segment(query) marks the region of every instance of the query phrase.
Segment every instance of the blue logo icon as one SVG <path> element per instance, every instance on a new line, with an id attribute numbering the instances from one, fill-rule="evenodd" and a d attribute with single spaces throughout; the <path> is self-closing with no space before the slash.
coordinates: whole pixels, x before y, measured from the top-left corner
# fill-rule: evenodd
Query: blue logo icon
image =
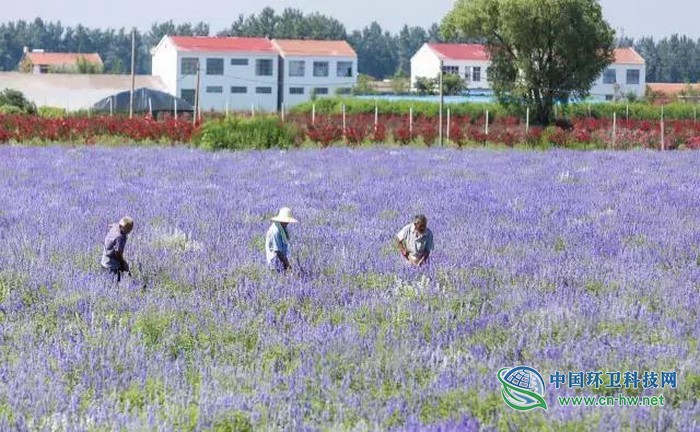
<path id="1" fill-rule="evenodd" d="M 524 366 L 520 366 L 515 368 L 502 368 L 498 373 L 498 378 L 503 386 L 502 392 L 502 396 L 507 405 L 516 410 L 521 411 L 526 411 L 534 409 L 539 407 L 547 411 L 547 404 L 544 399 L 545 391 L 545 384 L 543 379 L 539 372 L 532 368 Z"/>

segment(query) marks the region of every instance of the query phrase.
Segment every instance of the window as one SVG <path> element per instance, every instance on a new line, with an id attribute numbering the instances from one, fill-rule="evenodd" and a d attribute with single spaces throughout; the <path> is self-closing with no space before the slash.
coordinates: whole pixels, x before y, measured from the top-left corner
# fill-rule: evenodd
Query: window
<path id="1" fill-rule="evenodd" d="M 272 94 L 272 87 L 256 87 L 256 93 L 259 94 Z"/>
<path id="2" fill-rule="evenodd" d="M 443 66 L 443 74 L 450 74 L 459 75 L 459 68 L 456 66 Z"/>
<path id="3" fill-rule="evenodd" d="M 481 80 L 481 67 L 473 67 L 472 70 L 472 81 L 475 82 L 480 82 Z"/>
<path id="4" fill-rule="evenodd" d="M 351 94 L 352 90 L 353 89 L 345 87 L 341 87 L 336 89 L 336 94 L 341 95 L 347 95 Z"/>
<path id="5" fill-rule="evenodd" d="M 222 58 L 207 58 L 206 61 L 206 75 L 223 75 L 224 69 L 224 62 Z"/>
<path id="6" fill-rule="evenodd" d="M 193 89 L 182 89 L 181 92 L 181 98 L 183 99 L 192 105 L 196 104 L 195 103 L 195 90 Z"/>
<path id="7" fill-rule="evenodd" d="M 320 88 L 314 88 L 314 93 L 317 95 L 327 95 L 328 93 L 328 88 L 322 87 Z"/>
<path id="8" fill-rule="evenodd" d="M 315 62 L 317 61 L 313 62 L 313 76 L 316 77 L 328 77 L 329 73 L 329 63 L 327 62 Z"/>
<path id="9" fill-rule="evenodd" d="M 198 60 L 197 58 L 181 58 L 181 75 L 196 75 L 197 72 Z"/>
<path id="10" fill-rule="evenodd" d="M 292 77 L 301 77 L 305 76 L 305 61 L 290 61 L 289 64 L 289 76 Z"/>
<path id="11" fill-rule="evenodd" d="M 616 79 L 616 70 L 614 69 L 607 69 L 604 71 L 603 78 L 603 84 L 614 84 L 617 82 Z"/>
<path id="12" fill-rule="evenodd" d="M 231 93 L 234 94 L 246 94 L 247 92 L 247 87 L 241 86 L 232 86 L 230 89 Z"/>
<path id="13" fill-rule="evenodd" d="M 233 66 L 248 66 L 249 64 L 249 60 L 246 58 L 232 58 L 230 61 L 230 65 Z"/>
<path id="14" fill-rule="evenodd" d="M 256 59 L 256 76 L 273 76 L 273 63 L 271 59 Z"/>
<path id="15" fill-rule="evenodd" d="M 304 93 L 304 88 L 302 87 L 290 87 L 289 90 L 289 94 L 292 95 L 303 95 Z"/>
<path id="16" fill-rule="evenodd" d="M 465 66 L 464 78 L 467 82 L 471 81 L 472 68 L 469 66 Z"/>
<path id="17" fill-rule="evenodd" d="M 608 101 L 613 101 L 614 97 L 613 95 L 609 94 L 607 95 L 605 95 L 605 100 Z"/>
<path id="18" fill-rule="evenodd" d="M 352 77 L 353 75 L 353 62 L 343 61 L 339 61 L 337 64 L 337 77 Z"/>
<path id="19" fill-rule="evenodd" d="M 207 86 L 206 88 L 206 92 L 209 93 L 223 93 L 223 87 L 221 86 Z"/>
<path id="20" fill-rule="evenodd" d="M 637 69 L 629 69 L 631 70 L 627 70 L 627 74 L 626 81 L 628 85 L 638 85 L 640 82 L 640 71 Z"/>

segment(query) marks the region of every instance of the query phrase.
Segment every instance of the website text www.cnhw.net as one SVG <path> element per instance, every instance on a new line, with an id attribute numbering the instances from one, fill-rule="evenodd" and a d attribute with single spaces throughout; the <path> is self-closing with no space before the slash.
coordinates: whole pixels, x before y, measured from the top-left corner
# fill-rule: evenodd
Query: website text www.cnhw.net
<path id="1" fill-rule="evenodd" d="M 618 396 L 603 396 L 557 397 L 560 406 L 574 407 L 578 406 L 589 407 L 641 407 L 664 406 L 665 400 L 664 395 L 654 396 L 625 396 L 621 394 Z"/>

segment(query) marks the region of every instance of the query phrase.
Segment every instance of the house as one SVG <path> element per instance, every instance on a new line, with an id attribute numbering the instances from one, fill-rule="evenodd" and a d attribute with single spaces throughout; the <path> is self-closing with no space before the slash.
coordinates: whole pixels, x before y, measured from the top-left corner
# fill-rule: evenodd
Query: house
<path id="1" fill-rule="evenodd" d="M 441 65 L 444 73 L 456 74 L 463 78 L 467 89 L 473 90 L 480 89 L 490 89 L 487 77 L 487 70 L 490 64 L 489 58 L 484 46 L 479 44 L 449 44 L 425 43 L 411 59 L 411 88 L 416 89 L 416 82 L 419 77 L 432 79 L 438 77 Z"/>
<path id="2" fill-rule="evenodd" d="M 101 57 L 96 53 L 48 53 L 41 50 L 34 50 L 30 52 L 26 47 L 24 54 L 18 66 L 18 70 L 25 73 L 43 74 L 50 73 L 87 73 L 91 72 L 100 74 L 104 66 Z M 80 69 L 92 69 L 90 70 L 82 70 Z M 82 61 L 83 66 L 80 66 Z"/>
<path id="3" fill-rule="evenodd" d="M 641 98 L 645 96 L 646 80 L 646 71 L 645 60 L 632 48 L 619 48 L 614 50 L 614 61 L 595 82 L 590 91 L 590 95 L 592 99 L 602 101 L 611 101 L 626 98 Z"/>
<path id="4" fill-rule="evenodd" d="M 152 51 L 152 75 L 160 77 L 170 94 L 183 98 L 194 105 L 197 92 L 197 78 L 199 74 L 199 104 L 201 110 L 251 110 L 276 111 L 278 106 L 278 82 L 279 66 L 277 50 L 268 38 L 220 37 L 165 36 Z"/>
<path id="5" fill-rule="evenodd" d="M 294 40 L 276 39 L 272 42 L 280 54 L 279 95 L 280 105 L 291 106 L 310 100 L 314 96 L 320 96 L 342 94 L 348 94 L 357 81 L 357 54 L 346 41 L 322 40 Z"/>
<path id="6" fill-rule="evenodd" d="M 662 104 L 671 103 L 677 101 L 698 103 L 700 100 L 700 84 L 680 83 L 647 83 L 646 88 L 649 93 L 645 95 L 648 100 L 656 104 Z"/>

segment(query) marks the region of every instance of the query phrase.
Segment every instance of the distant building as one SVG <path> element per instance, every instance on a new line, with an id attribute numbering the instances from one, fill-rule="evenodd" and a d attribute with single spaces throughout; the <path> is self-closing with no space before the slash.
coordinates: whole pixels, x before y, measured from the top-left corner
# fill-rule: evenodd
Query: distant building
<path id="1" fill-rule="evenodd" d="M 168 92 L 195 104 L 197 72 L 200 76 L 199 93 L 200 109 L 222 111 L 226 109 L 237 110 L 248 110 L 252 108 L 265 111 L 276 111 L 278 104 L 278 53 L 271 41 L 265 38 L 165 36 L 152 52 L 152 75 L 158 77 L 164 82 Z"/>
<path id="2" fill-rule="evenodd" d="M 314 94 L 319 97 L 338 94 L 349 94 L 357 81 L 357 54 L 346 41 L 294 40 L 272 40 L 281 57 L 279 81 L 280 92 L 279 99 L 281 105 L 292 106 L 310 100 Z"/>
<path id="3" fill-rule="evenodd" d="M 200 71 L 200 106 L 202 110 L 248 110 L 277 111 L 283 106 L 291 106 L 311 99 L 313 95 L 320 96 L 349 92 L 357 81 L 357 55 L 346 41 L 287 40 L 271 40 L 264 38 L 218 37 L 191 37 L 165 36 L 153 51 L 152 75 L 160 77 L 166 85 L 170 93 L 195 104 L 197 67 Z"/>
<path id="4" fill-rule="evenodd" d="M 633 94 L 635 98 L 641 98 L 645 96 L 646 82 L 646 71 L 645 60 L 632 48 L 619 48 L 614 51 L 615 60 L 603 73 L 596 81 L 590 91 L 591 98 L 602 101 L 610 101 L 627 98 L 628 96 Z"/>
<path id="5" fill-rule="evenodd" d="M 51 73 L 85 73 L 90 71 L 84 69 L 90 69 L 95 73 L 101 73 L 104 66 L 101 57 L 96 53 L 50 53 L 39 50 L 30 51 L 25 48 L 24 54 L 18 66 L 18 71 L 26 73 L 42 74 Z M 81 62 L 84 62 L 83 71 L 79 65 Z"/>
<path id="6" fill-rule="evenodd" d="M 417 78 L 438 78 L 441 65 L 444 73 L 456 74 L 464 79 L 467 90 L 483 89 L 490 89 L 487 77 L 487 70 L 490 64 L 489 58 L 484 46 L 479 44 L 443 44 L 425 43 L 411 59 L 411 88 L 415 90 Z"/>

